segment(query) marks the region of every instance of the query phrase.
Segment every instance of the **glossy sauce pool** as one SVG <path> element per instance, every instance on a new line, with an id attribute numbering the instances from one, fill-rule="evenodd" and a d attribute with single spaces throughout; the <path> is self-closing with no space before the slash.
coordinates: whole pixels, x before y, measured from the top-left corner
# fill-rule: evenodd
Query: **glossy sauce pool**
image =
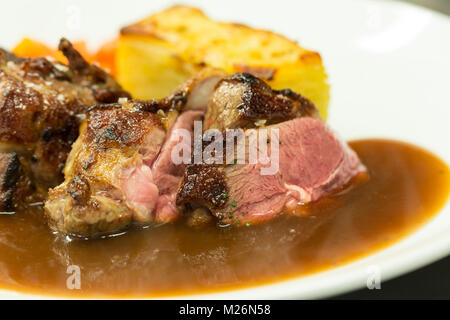
<path id="1" fill-rule="evenodd" d="M 263 225 L 238 228 L 221 228 L 213 226 L 197 231 L 182 225 L 167 225 L 152 229 L 136 230 L 111 238 L 92 240 L 70 240 L 50 232 L 39 208 L 10 215 L 0 215 L 0 288 L 47 295 L 75 295 L 100 297 L 111 296 L 141 297 L 201 293 L 246 287 L 287 279 L 335 267 L 375 252 L 403 238 L 431 219 L 446 202 L 449 194 L 450 176 L 447 165 L 430 153 L 408 144 L 386 140 L 361 140 L 350 143 L 369 170 L 370 179 L 355 179 L 348 188 L 305 208 L 299 206 L 298 213 L 308 211 L 312 215 L 308 217 L 283 216 Z M 81 271 L 81 290 L 69 290 L 65 284 L 69 276 L 66 272 L 69 265 L 79 266 Z"/>

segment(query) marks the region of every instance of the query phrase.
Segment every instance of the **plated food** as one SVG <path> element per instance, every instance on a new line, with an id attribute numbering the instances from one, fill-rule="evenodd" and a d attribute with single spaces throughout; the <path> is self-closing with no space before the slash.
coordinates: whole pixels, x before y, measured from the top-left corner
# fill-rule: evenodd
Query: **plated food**
<path id="1" fill-rule="evenodd" d="M 400 238 L 426 221 L 445 203 L 449 192 L 449 170 L 445 163 L 427 152 L 411 145 L 385 140 L 368 140 L 346 143 L 325 123 L 329 95 L 325 72 L 319 55 L 275 34 L 238 25 L 213 22 L 196 9 L 177 6 L 123 29 L 117 42 L 111 48 L 116 79 L 95 64 L 87 62 L 68 40 L 62 38 L 59 48 L 68 61 L 68 65 L 45 57 L 24 58 L 5 51 L 0 52 L 1 136 L 3 146 L 0 165 L 2 182 L 0 227 L 6 240 L 2 241 L 0 282 L 6 287 L 44 288 L 49 293 L 65 294 L 67 265 L 79 265 L 84 276 L 82 293 L 88 295 L 161 295 L 209 291 L 246 286 L 314 272 L 372 251 Z M 430 192 L 430 180 L 434 185 L 434 192 Z M 27 54 L 22 42 L 21 53 Z"/>

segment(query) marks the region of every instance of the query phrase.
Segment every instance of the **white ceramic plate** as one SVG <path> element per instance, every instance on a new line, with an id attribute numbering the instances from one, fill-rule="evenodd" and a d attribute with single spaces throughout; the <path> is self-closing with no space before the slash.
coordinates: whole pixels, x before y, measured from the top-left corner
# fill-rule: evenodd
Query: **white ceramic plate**
<path id="1" fill-rule="evenodd" d="M 391 1 L 333 0 L 307 1 L 244 1 L 240 0 L 214 1 L 188 1 L 187 3 L 203 8 L 207 14 L 216 19 L 239 22 L 275 31 L 299 41 L 301 45 L 319 51 L 327 68 L 332 89 L 329 123 L 346 139 L 373 137 L 386 137 L 408 141 L 429 149 L 450 164 L 450 107 L 449 103 L 450 81 L 450 20 L 445 16 L 413 6 Z M 182 298 L 256 298 L 316 298 L 330 296 L 366 286 L 368 268 L 378 267 L 383 281 L 423 266 L 450 254 L 450 203 L 446 207 L 428 224 L 406 239 L 384 250 L 344 266 L 309 276 L 263 286 L 214 294 L 191 296 Z M 55 44 L 62 35 L 71 39 L 86 38 L 93 47 L 115 35 L 120 27 L 170 5 L 169 1 L 142 0 L 110 1 L 73 0 L 49 1 L 15 1 L 4 3 L 0 15 L 0 46 L 10 48 L 25 35 Z M 39 298 L 8 291 L 0 292 L 0 298 Z M 79 12 L 79 24 L 72 18 Z"/>

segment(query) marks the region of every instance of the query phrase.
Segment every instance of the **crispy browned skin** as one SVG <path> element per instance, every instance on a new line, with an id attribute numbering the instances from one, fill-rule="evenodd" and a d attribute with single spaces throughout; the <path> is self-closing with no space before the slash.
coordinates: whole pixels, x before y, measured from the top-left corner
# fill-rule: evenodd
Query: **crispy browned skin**
<path id="1" fill-rule="evenodd" d="M 202 206 L 212 209 L 222 208 L 228 200 L 227 197 L 228 189 L 226 179 L 224 172 L 224 166 L 218 165 L 193 164 L 187 165 L 183 179 L 178 190 L 177 199 L 177 204 L 182 205 L 188 203 L 193 207 Z"/>
<path id="2" fill-rule="evenodd" d="M 143 161 L 143 156 L 147 153 L 152 153 L 152 143 L 158 150 L 165 137 L 165 130 L 159 116 L 155 113 L 148 111 L 156 108 L 157 102 L 126 101 L 121 104 L 98 105 L 91 108 L 81 128 L 80 136 L 74 145 L 68 159 L 64 170 L 65 178 L 64 183 L 49 191 L 49 197 L 45 204 L 46 212 L 51 226 L 62 233 L 85 237 L 98 236 L 119 231 L 129 225 L 133 220 L 134 211 L 127 206 L 126 199 L 121 186 L 122 176 L 126 174 L 127 168 L 132 168 Z"/>
<path id="3" fill-rule="evenodd" d="M 11 212 L 16 210 L 22 200 L 30 196 L 34 193 L 35 189 L 27 175 L 26 168 L 22 165 L 18 155 L 14 153 L 0 153 L 0 212 Z"/>
<path id="4" fill-rule="evenodd" d="M 131 101 L 124 103 L 127 107 L 124 107 L 120 104 L 95 105 L 89 111 L 89 117 L 87 123 L 87 130 L 82 142 L 90 145 L 95 149 L 92 151 L 100 151 L 111 148 L 124 148 L 142 144 L 143 140 L 149 129 L 155 126 L 162 126 L 159 118 L 154 113 L 147 111 L 156 107 L 152 102 L 148 103 L 139 101 Z"/>
<path id="5" fill-rule="evenodd" d="M 206 111 L 204 129 L 210 129 L 212 128 L 222 130 L 230 128 L 252 128 L 256 126 L 255 122 L 259 120 L 264 120 L 266 125 L 277 123 L 299 117 L 309 116 L 310 117 L 318 117 L 318 112 L 313 103 L 299 94 L 288 89 L 282 90 L 273 90 L 262 80 L 248 73 L 237 73 L 225 78 L 218 83 L 214 92 L 209 101 L 208 107 Z"/>
<path id="6" fill-rule="evenodd" d="M 29 179 L 41 193 L 45 194 L 48 188 L 56 185 L 62 181 L 62 176 L 61 172 L 72 144 L 77 139 L 80 121 L 88 107 L 100 102 L 109 102 L 120 97 L 129 97 L 129 94 L 122 90 L 112 77 L 97 67 L 88 64 L 71 45 L 69 41 L 61 39 L 60 47 L 70 62 L 70 67 L 44 58 L 20 58 L 6 51 L 0 49 L 0 151 L 5 153 L 16 152 L 23 160 L 24 164 L 29 170 Z"/>

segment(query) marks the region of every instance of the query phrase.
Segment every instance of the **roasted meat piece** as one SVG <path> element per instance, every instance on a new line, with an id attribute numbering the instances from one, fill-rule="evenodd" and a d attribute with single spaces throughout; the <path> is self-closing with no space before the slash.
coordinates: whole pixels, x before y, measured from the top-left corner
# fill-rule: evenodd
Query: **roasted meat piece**
<path id="1" fill-rule="evenodd" d="M 299 94 L 288 89 L 282 90 L 273 90 L 263 81 L 248 73 L 238 73 L 222 79 L 217 85 L 209 100 L 205 115 L 204 128 L 206 130 L 211 128 L 221 130 L 236 128 L 252 128 L 261 124 L 268 125 L 295 118 L 307 116 L 311 117 L 318 118 L 318 114 L 317 110 L 311 102 Z"/>
<path id="2" fill-rule="evenodd" d="M 353 177 L 364 169 L 354 151 L 344 142 L 339 140 L 329 128 L 318 118 L 318 114 L 313 104 L 302 96 L 289 90 L 276 91 L 271 89 L 262 81 L 248 74 L 235 74 L 220 81 L 210 99 L 206 111 L 204 126 L 210 133 L 214 128 L 224 139 L 223 145 L 216 144 L 214 139 L 204 150 L 210 146 L 214 152 L 203 158 L 201 163 L 194 163 L 187 166 L 177 197 L 177 204 L 192 208 L 205 207 L 223 223 L 239 225 L 255 223 L 268 220 L 281 213 L 285 209 L 294 209 L 298 203 L 309 203 L 343 186 Z M 232 140 L 225 139 L 231 133 Z"/>
<path id="3" fill-rule="evenodd" d="M 66 39 L 62 39 L 59 46 L 69 61 L 69 66 L 44 58 L 20 58 L 6 51 L 0 49 L 0 152 L 8 154 L 14 151 L 21 159 L 21 164 L 28 175 L 28 179 L 38 192 L 44 195 L 49 187 L 53 187 L 62 181 L 62 176 L 61 172 L 72 144 L 77 138 L 80 123 L 88 107 L 101 102 L 114 102 L 120 97 L 129 97 L 128 93 L 122 90 L 114 79 L 96 66 L 88 64 Z M 13 206 L 19 204 L 16 200 Z"/>
<path id="4" fill-rule="evenodd" d="M 191 132 L 194 120 L 201 119 L 202 111 L 187 111 L 176 117 L 177 111 L 172 109 L 167 110 L 162 103 L 131 101 L 118 104 L 99 106 L 92 109 L 82 127 L 80 136 L 73 147 L 64 170 L 65 182 L 50 191 L 45 207 L 51 225 L 61 232 L 79 236 L 98 236 L 119 231 L 131 224 L 155 224 L 175 221 L 179 215 L 178 209 L 175 205 L 177 188 L 184 171 L 184 163 L 174 163 L 171 159 L 172 148 L 179 143 L 179 136 L 175 133 L 179 128 Z"/>
<path id="5" fill-rule="evenodd" d="M 136 105 L 128 102 L 123 105 L 117 104 L 94 107 L 88 115 L 88 119 L 82 126 L 80 136 L 73 147 L 64 170 L 65 182 L 49 192 L 49 197 L 45 205 L 51 224 L 60 230 L 66 233 L 84 236 L 108 233 L 122 229 L 134 219 L 138 221 L 150 220 L 155 199 L 158 195 L 158 191 L 152 180 L 151 172 L 148 165 L 155 160 L 165 139 L 165 131 L 159 117 L 154 113 L 139 110 Z"/>
<path id="6" fill-rule="evenodd" d="M 51 225 L 60 232 L 80 236 L 97 236 L 117 232 L 131 224 L 155 224 L 175 221 L 181 215 L 176 205 L 176 195 L 178 186 L 184 173 L 185 163 L 174 163 L 171 158 L 172 151 L 175 146 L 180 146 L 179 142 L 186 143 L 185 150 L 191 150 L 191 143 L 183 140 L 179 133 L 183 132 L 189 135 L 193 131 L 194 120 L 201 120 L 210 96 L 216 84 L 223 76 L 222 72 L 215 70 L 206 70 L 181 85 L 172 95 L 160 100 L 140 101 L 123 101 L 119 104 L 99 105 L 92 107 L 81 130 L 80 136 L 73 147 L 64 170 L 65 182 L 50 191 L 45 207 Z"/>
<path id="7" fill-rule="evenodd" d="M 297 205 L 314 201 L 343 186 L 354 176 L 364 170 L 355 152 L 349 148 L 347 144 L 337 139 L 333 133 L 321 120 L 307 117 L 286 121 L 263 128 L 246 129 L 243 135 L 246 147 L 243 156 L 239 156 L 235 150 L 233 159 L 228 159 L 226 154 L 227 146 L 223 148 L 223 164 L 213 164 L 214 159 L 203 159 L 203 164 L 188 164 L 177 197 L 177 205 L 187 205 L 191 208 L 205 207 L 224 224 L 244 225 L 266 221 L 278 215 L 285 209 L 294 209 Z M 251 157 L 252 145 L 258 158 L 252 162 Z M 273 157 L 275 145 L 277 156 Z M 274 130 L 279 132 L 275 135 L 271 135 Z M 260 134 L 265 129 L 266 133 Z"/>

